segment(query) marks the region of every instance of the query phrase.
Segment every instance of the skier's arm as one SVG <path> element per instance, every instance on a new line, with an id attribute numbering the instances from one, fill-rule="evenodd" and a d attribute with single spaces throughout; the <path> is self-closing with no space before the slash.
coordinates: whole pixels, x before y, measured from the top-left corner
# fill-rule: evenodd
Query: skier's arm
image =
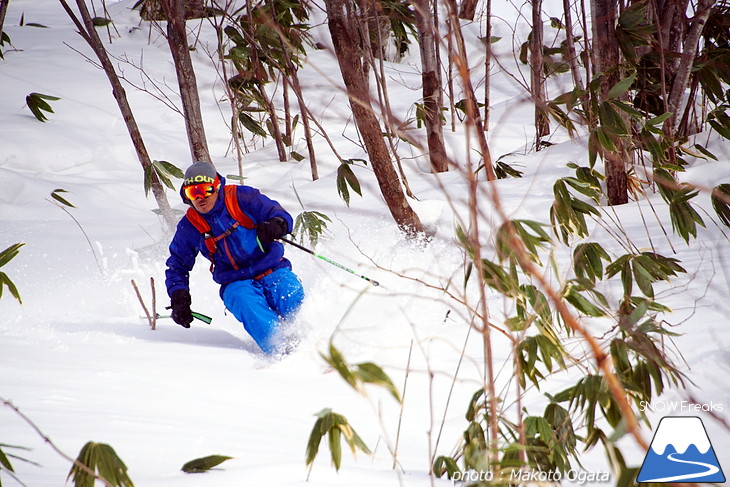
<path id="1" fill-rule="evenodd" d="M 293 228 L 293 220 L 290 214 L 276 201 L 271 199 L 254 188 L 246 186 L 239 186 L 237 193 L 239 201 L 239 205 L 246 213 L 250 215 L 256 224 L 268 221 L 276 217 L 282 218 L 286 224 L 287 233 L 291 232 Z"/>
<path id="2" fill-rule="evenodd" d="M 200 237 L 199 233 L 186 218 L 183 218 L 178 225 L 176 232 L 169 247 L 170 255 L 166 262 L 167 268 L 165 272 L 166 279 L 165 283 L 169 297 L 177 290 L 189 290 L 189 273 L 193 269 L 198 252 L 197 241 Z"/>

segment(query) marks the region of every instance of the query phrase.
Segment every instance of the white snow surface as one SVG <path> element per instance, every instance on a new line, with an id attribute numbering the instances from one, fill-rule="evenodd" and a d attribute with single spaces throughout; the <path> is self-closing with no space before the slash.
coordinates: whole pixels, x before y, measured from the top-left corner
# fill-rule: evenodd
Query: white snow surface
<path id="1" fill-rule="evenodd" d="M 246 183 L 261 189 L 296 216 L 301 210 L 293 186 L 307 209 L 326 213 L 332 220 L 316 251 L 381 282 L 379 288 L 290 247 L 286 251 L 308 294 L 294 326 L 303 338 L 298 350 L 278 361 L 262 356 L 236 320 L 225 311 L 202 257 L 191 276 L 193 309 L 213 316 L 213 323 L 185 329 L 163 319 L 150 331 L 130 282 L 134 278 L 149 305 L 151 277 L 155 280 L 159 311 L 165 306 L 164 267 L 169 237 L 143 190 L 143 175 L 105 74 L 81 55 L 92 56 L 57 1 L 12 0 L 4 26 L 12 42 L 0 63 L 0 250 L 24 241 L 20 254 L 1 270 L 19 287 L 22 306 L 5 289 L 0 300 L 0 397 L 18 408 L 31 424 L 9 407 L 0 407 L 0 443 L 30 449 L 2 448 L 36 463 L 12 459 L 17 479 L 32 487 L 63 486 L 71 465 L 51 445 L 73 458 L 88 440 L 113 445 L 137 486 L 449 486 L 452 481 L 428 477 L 432 454 L 452 455 L 467 423 L 463 416 L 472 394 L 483 385 L 482 344 L 462 308 L 437 287 L 462 288 L 465 256 L 455 243 L 455 223 L 466 221 L 467 184 L 459 170 L 433 177 L 418 150 L 402 148 L 403 165 L 417 199 L 410 203 L 437 235 L 429 245 L 408 243 L 393 225 L 369 166 L 353 168 L 363 185 L 363 197 L 353 195 L 349 208 L 339 199 L 335 183 L 338 162 L 323 137 L 316 138 L 320 179 L 312 183 L 308 162 L 278 162 L 272 141 L 252 143 L 244 160 Z M 676 412 L 703 417 L 721 464 L 730 467 L 730 434 L 722 423 L 730 422 L 729 229 L 715 223 L 708 193 L 696 199 L 707 225 L 689 246 L 672 234 L 669 216 L 659 195 L 605 212 L 639 248 L 679 258 L 688 272 L 669 285 L 657 284 L 657 299 L 673 309 L 666 322 L 678 336 L 666 341 L 672 357 L 687 375 L 687 391 L 670 387 L 650 405 L 649 420 L 654 427 L 672 404 L 696 404 L 693 410 Z M 480 183 L 487 195 L 497 190 L 504 212 L 511 218 L 529 218 L 548 223 L 554 178 L 570 174 L 567 162 L 587 165 L 585 139 L 570 140 L 557 130 L 549 149 L 530 153 L 533 112 L 521 87 L 495 67 L 489 142 L 493 159 L 512 152 L 506 160 L 526 173 L 523 178 Z M 309 63 L 299 72 L 308 104 L 344 158 L 366 158 L 357 141 L 334 57 L 326 50 L 310 50 Z M 134 0 L 109 3 L 114 29 L 98 29 L 111 51 L 140 66 L 178 106 L 174 70 L 164 39 L 130 10 Z M 150 93 L 127 84 L 127 93 L 151 157 L 184 167 L 191 161 L 182 118 Z M 230 143 L 224 92 L 203 45 L 212 38 L 207 25 L 193 55 L 213 162 L 223 174 L 237 174 L 238 166 Z M 375 454 L 352 456 L 346 447 L 340 472 L 331 468 L 326 438 L 310 473 L 304 465 L 305 447 L 317 413 L 325 407 L 345 415 Z M 385 391 L 368 387 L 368 398 L 354 391 L 320 358 L 331 340 L 351 363 L 371 361 L 381 365 L 401 391 L 407 383 L 402 409 Z M 421 98 L 415 46 L 401 63 L 387 63 L 393 109 L 405 111 Z M 719 157 L 717 163 L 694 158 L 683 178 L 708 187 L 730 181 L 730 153 L 727 142 L 703 133 L 700 141 Z M 509 341 L 494 333 L 494 372 L 499 390 L 514 412 L 514 376 Z M 556 376 L 546 390 L 526 390 L 522 406 L 540 415 L 546 401 L 543 392 L 555 393 L 575 382 L 582 372 L 574 368 Z M 23 103 L 32 91 L 60 97 L 46 123 L 38 122 Z M 179 470 L 186 461 L 215 453 L 234 457 L 206 474 L 188 475 Z M 495 256 L 490 232 L 502 221 L 486 197 L 481 203 L 485 258 Z M 465 148 L 463 133 L 447 131 L 449 151 L 457 161 L 477 160 L 475 147 Z M 594 449 L 581 457 L 587 471 L 611 471 L 603 452 Z M 620 440 L 628 465 L 640 466 L 644 453 L 629 436 Z M 465 25 L 473 66 L 481 64 L 478 26 Z M 489 307 L 496 323 L 508 315 L 514 304 L 490 294 Z M 132 64 L 114 61 L 130 82 L 153 89 Z M 504 40 L 494 46 L 510 53 L 511 32 L 503 21 L 495 27 Z M 617 254 L 623 249 L 606 231 L 593 236 Z M 58 188 L 76 208 L 60 209 L 49 195 Z M 555 261 L 567 270 L 569 251 L 557 245 Z M 313 30 L 315 40 L 329 44 L 326 24 Z M 293 150 L 307 154 L 300 123 Z M 495 7 L 503 18 L 514 14 L 506 2 Z M 171 204 L 185 210 L 175 191 L 167 191 Z M 16 481 L 2 470 L 3 486 Z M 397 470 L 390 451 L 397 443 Z M 469 290 L 472 305 L 479 298 Z M 505 57 L 504 68 L 515 69 Z"/>

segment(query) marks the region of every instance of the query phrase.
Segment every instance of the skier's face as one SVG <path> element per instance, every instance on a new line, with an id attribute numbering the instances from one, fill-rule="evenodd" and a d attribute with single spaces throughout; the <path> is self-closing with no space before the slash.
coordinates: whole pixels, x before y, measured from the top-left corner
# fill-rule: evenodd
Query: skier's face
<path id="1" fill-rule="evenodd" d="M 198 212 L 203 213 L 207 213 L 212 210 L 217 200 L 218 191 L 214 191 L 213 193 L 207 196 L 200 196 L 196 198 L 191 200 L 193 206 Z"/>

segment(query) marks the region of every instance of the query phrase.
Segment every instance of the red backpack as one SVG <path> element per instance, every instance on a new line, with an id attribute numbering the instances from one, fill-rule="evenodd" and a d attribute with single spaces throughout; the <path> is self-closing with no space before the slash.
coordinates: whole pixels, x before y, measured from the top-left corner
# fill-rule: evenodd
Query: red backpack
<path id="1" fill-rule="evenodd" d="M 193 225 L 203 236 L 206 247 L 210 253 L 211 261 L 211 271 L 212 273 L 214 257 L 218 250 L 217 242 L 230 235 L 239 225 L 252 230 L 255 226 L 254 222 L 242 211 L 239 205 L 237 195 L 237 186 L 233 185 L 226 185 L 224 188 L 224 200 L 226 208 L 235 221 L 233 225 L 220 235 L 214 236 L 211 231 L 211 227 L 201 214 L 191 207 L 187 211 L 186 216 Z M 231 263 L 236 271 L 238 267 L 228 252 L 227 246 L 224 241 L 224 247 Z"/>

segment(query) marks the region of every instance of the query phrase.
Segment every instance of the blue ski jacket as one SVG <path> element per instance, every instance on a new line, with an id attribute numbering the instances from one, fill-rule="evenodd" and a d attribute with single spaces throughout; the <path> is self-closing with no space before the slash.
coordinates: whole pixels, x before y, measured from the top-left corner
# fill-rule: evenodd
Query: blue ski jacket
<path id="1" fill-rule="evenodd" d="M 264 253 L 259 248 L 256 237 L 256 230 L 238 226 L 227 236 L 218 242 L 218 250 L 213 257 L 207 249 L 202 235 L 193 225 L 187 217 L 183 217 L 178 224 L 169 248 L 170 255 L 166 262 L 166 286 L 168 295 L 179 289 L 189 289 L 189 273 L 193 268 L 198 253 L 202 253 L 212 264 L 212 273 L 214 281 L 221 285 L 220 293 L 222 294 L 227 284 L 235 281 L 255 278 L 269 271 L 284 267 L 291 268 L 291 263 L 285 258 L 283 244 L 274 241 Z M 291 215 L 277 202 L 260 193 L 257 189 L 242 185 L 237 187 L 236 193 L 240 209 L 256 224 L 278 216 L 287 222 L 288 230 L 291 231 L 293 223 Z M 225 178 L 218 174 L 221 182 L 216 203 L 211 211 L 201 215 L 210 224 L 212 235 L 219 236 L 231 229 L 235 222 L 225 206 L 224 196 Z"/>

